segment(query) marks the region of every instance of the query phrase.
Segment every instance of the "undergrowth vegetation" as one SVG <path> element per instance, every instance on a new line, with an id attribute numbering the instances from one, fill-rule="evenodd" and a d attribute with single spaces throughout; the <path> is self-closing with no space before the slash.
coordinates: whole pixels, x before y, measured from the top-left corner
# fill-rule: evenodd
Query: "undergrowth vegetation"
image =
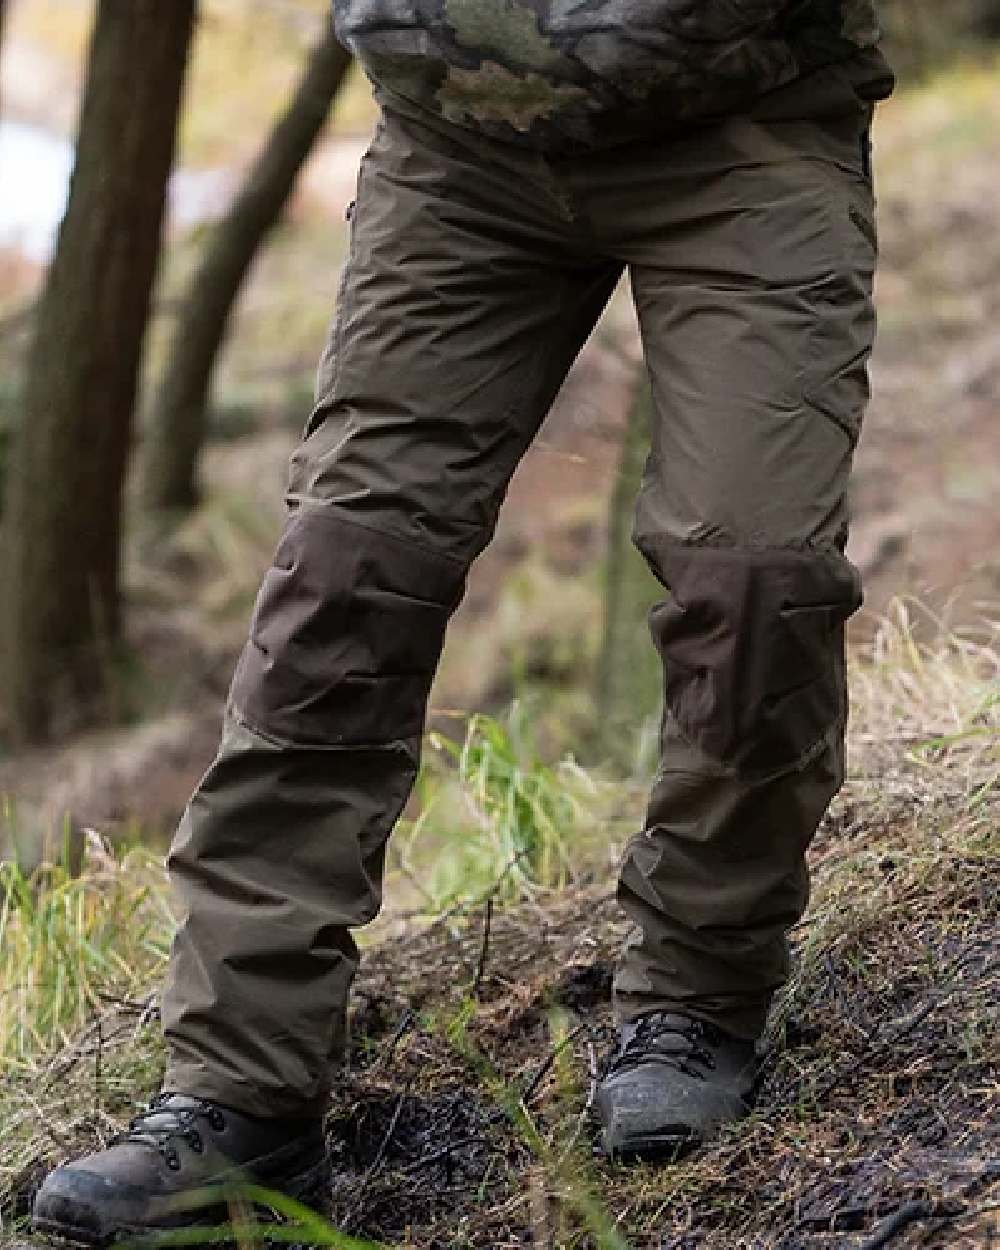
<path id="1" fill-rule="evenodd" d="M 88 831 L 83 862 L 77 869 L 67 851 L 58 862 L 44 864 L 28 875 L 17 860 L 0 863 L 0 1072 L 29 1075 L 37 1070 L 39 1060 L 69 1045 L 88 1021 L 101 1012 L 109 995 L 130 997 L 147 991 L 162 967 L 173 927 L 161 867 L 151 852 L 136 848 L 118 856 L 105 847 L 96 833 Z"/>
<path id="2" fill-rule="evenodd" d="M 476 713 L 468 718 L 463 742 L 436 731 L 429 734 L 427 756 L 417 788 L 418 816 L 403 822 L 391 845 L 392 862 L 408 885 L 420 895 L 425 913 L 435 915 L 480 894 L 488 893 L 505 903 L 590 880 L 596 870 L 608 871 L 629 828 L 635 824 L 641 799 L 640 786 L 581 767 L 569 753 L 551 764 L 540 755 L 533 730 L 534 702 L 530 699 L 515 702 L 504 720 Z"/>
<path id="3" fill-rule="evenodd" d="M 67 861 L 43 865 L 28 876 L 14 860 L 0 865 L 0 1073 L 31 1074 L 41 1058 L 67 1047 L 87 1022 L 103 1009 L 107 996 L 145 993 L 163 965 L 172 927 L 161 871 L 150 852 L 137 849 L 117 858 L 94 839 L 79 872 Z"/>
<path id="4" fill-rule="evenodd" d="M 530 702 L 513 707 L 505 720 L 471 717 L 462 737 L 430 736 L 415 815 L 399 830 L 390 864 L 389 895 L 398 899 L 369 949 L 357 989 L 350 1065 L 335 1095 L 329 1121 L 335 1172 L 329 1222 L 288 1209 L 268 1239 L 343 1246 L 494 1247 L 532 1243 L 567 1250 L 846 1245 L 844 1233 L 875 1226 L 909 1201 L 923 1204 L 913 1219 L 942 1234 L 919 1245 L 973 1245 L 992 1209 L 982 1196 L 996 1177 L 980 1161 L 995 1155 L 996 909 L 997 826 L 1000 815 L 1000 628 L 986 623 L 975 637 L 941 629 L 931 638 L 923 611 L 900 603 L 854 666 L 850 777 L 813 847 L 813 905 L 795 932 L 795 972 L 772 1017 L 764 1091 L 754 1117 L 673 1169 L 614 1169 L 593 1159 L 589 1110 L 601 1058 L 612 1038 L 608 991 L 623 924 L 610 896 L 612 859 L 641 816 L 642 784 L 586 771 L 566 755 L 550 763 L 533 740 Z M 14 866 L 4 868 L 0 979 L 2 1206 L 13 1230 L 24 1216 L 33 1186 L 52 1161 L 105 1141 L 155 1087 L 163 1063 L 154 1000 L 171 927 L 161 868 L 144 851 L 114 855 L 92 834 L 81 866 L 43 865 L 30 879 Z M 267 1196 L 244 1194 L 234 1207 L 242 1245 L 264 1236 L 251 1217 Z"/>

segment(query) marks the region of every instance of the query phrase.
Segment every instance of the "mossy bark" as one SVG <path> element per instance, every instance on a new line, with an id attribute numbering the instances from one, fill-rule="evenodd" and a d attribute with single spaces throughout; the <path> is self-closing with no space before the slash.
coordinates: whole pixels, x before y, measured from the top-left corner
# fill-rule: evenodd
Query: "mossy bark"
<path id="1" fill-rule="evenodd" d="M 9 489 L 0 551 L 3 593 L 0 602 L 1 660 L 7 728 L 14 741 L 40 740 L 59 727 L 92 715 L 107 684 L 107 656 L 119 638 L 122 500 L 145 329 L 159 251 L 167 185 L 174 154 L 176 126 L 195 13 L 195 0 L 99 0 L 91 43 L 75 164 L 66 213 L 37 315 L 28 362 L 21 420 L 11 460 Z"/>
<path id="2" fill-rule="evenodd" d="M 181 306 L 152 413 L 143 458 L 145 503 L 156 512 L 189 509 L 198 499 L 197 465 L 205 437 L 212 375 L 241 288 L 263 241 L 279 220 L 300 171 L 320 135 L 351 61 L 348 53 L 337 43 L 331 25 L 313 52 L 289 106 L 273 130 L 224 220 L 217 227 Z"/>

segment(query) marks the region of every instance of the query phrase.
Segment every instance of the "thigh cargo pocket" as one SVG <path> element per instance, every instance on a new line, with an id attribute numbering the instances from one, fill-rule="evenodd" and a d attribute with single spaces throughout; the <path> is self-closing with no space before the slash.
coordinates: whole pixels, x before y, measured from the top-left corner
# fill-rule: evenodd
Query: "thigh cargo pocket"
<path id="1" fill-rule="evenodd" d="M 875 333 L 873 282 L 878 249 L 874 199 L 867 179 L 849 179 L 840 173 L 831 183 L 832 238 L 835 246 L 834 267 L 817 294 L 813 328 L 809 342 L 802 383 L 804 401 L 842 429 L 853 447 L 859 438 L 863 416 L 870 394 L 868 369 Z"/>

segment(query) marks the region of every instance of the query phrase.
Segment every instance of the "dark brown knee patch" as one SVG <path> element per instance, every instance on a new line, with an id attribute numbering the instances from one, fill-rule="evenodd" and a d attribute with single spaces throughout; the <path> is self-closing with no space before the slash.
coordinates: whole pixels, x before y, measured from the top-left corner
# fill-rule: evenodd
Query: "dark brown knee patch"
<path id="1" fill-rule="evenodd" d="M 258 597 L 248 642 L 239 661 L 231 692 L 235 712 L 261 733 L 300 744 L 372 744 L 416 736 L 422 731 L 427 697 L 440 654 L 447 622 L 463 595 L 465 569 L 402 539 L 348 522 L 334 508 L 302 507 L 290 519 Z"/>
<path id="2" fill-rule="evenodd" d="M 665 703 L 683 733 L 711 757 L 743 772 L 767 772 L 794 765 L 805 758 L 846 715 L 843 652 L 843 623 L 862 603 L 858 574 L 844 557 L 833 550 L 725 548 L 653 541 L 643 544 L 644 553 L 672 596 L 651 612 L 651 629 L 665 666 Z"/>

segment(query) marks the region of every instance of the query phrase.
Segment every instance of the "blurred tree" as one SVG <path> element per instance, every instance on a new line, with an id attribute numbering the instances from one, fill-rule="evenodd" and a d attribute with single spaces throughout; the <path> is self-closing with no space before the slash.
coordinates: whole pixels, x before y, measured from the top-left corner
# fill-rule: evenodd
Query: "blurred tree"
<path id="1" fill-rule="evenodd" d="M 7 5 L 7 0 L 0 0 L 0 53 L 2 53 L 3 45 L 3 38 Z"/>
<path id="2" fill-rule="evenodd" d="M 880 11 L 890 60 L 903 78 L 920 77 L 929 73 L 956 55 L 974 52 L 977 46 L 1000 38 L 1000 0 L 950 0 L 946 5 L 937 0 L 883 0 Z"/>
<path id="3" fill-rule="evenodd" d="M 280 217 L 302 167 L 322 131 L 333 101 L 350 65 L 350 55 L 338 44 L 330 22 L 324 35 L 311 54 L 301 80 L 287 108 L 264 145 L 226 217 L 218 224 L 177 315 L 176 328 L 157 394 L 144 451 L 144 496 L 149 508 L 164 511 L 190 508 L 198 499 L 197 464 L 205 438 L 212 374 L 240 290 L 257 252 Z"/>
<path id="4" fill-rule="evenodd" d="M 645 369 L 641 367 L 629 413 L 610 505 L 604 596 L 604 629 L 597 669 L 598 740 L 603 751 L 613 754 L 622 749 L 631 754 L 635 730 L 660 707 L 662 687 L 660 663 L 648 632 L 649 609 L 664 596 L 662 588 L 631 541 L 633 516 L 650 444 L 652 400 Z"/>
<path id="5" fill-rule="evenodd" d="M 0 671 L 9 733 L 15 742 L 44 739 L 56 728 L 93 715 L 108 686 L 107 656 L 119 637 L 122 495 L 143 340 L 157 260 L 183 80 L 194 23 L 195 0 L 99 0 L 90 47 L 73 178 L 54 258 L 37 311 L 0 546 L 3 594 L 0 598 Z"/>
<path id="6" fill-rule="evenodd" d="M 0 58 L 2 56 L 4 45 L 4 39 L 6 20 L 8 9 L 7 0 L 0 0 Z M 0 94 L 0 107 L 3 103 L 2 94 Z"/>
<path id="7" fill-rule="evenodd" d="M 974 0 L 972 20 L 973 26 L 973 32 L 983 38 L 992 39 L 1000 39 L 1000 0 Z"/>

